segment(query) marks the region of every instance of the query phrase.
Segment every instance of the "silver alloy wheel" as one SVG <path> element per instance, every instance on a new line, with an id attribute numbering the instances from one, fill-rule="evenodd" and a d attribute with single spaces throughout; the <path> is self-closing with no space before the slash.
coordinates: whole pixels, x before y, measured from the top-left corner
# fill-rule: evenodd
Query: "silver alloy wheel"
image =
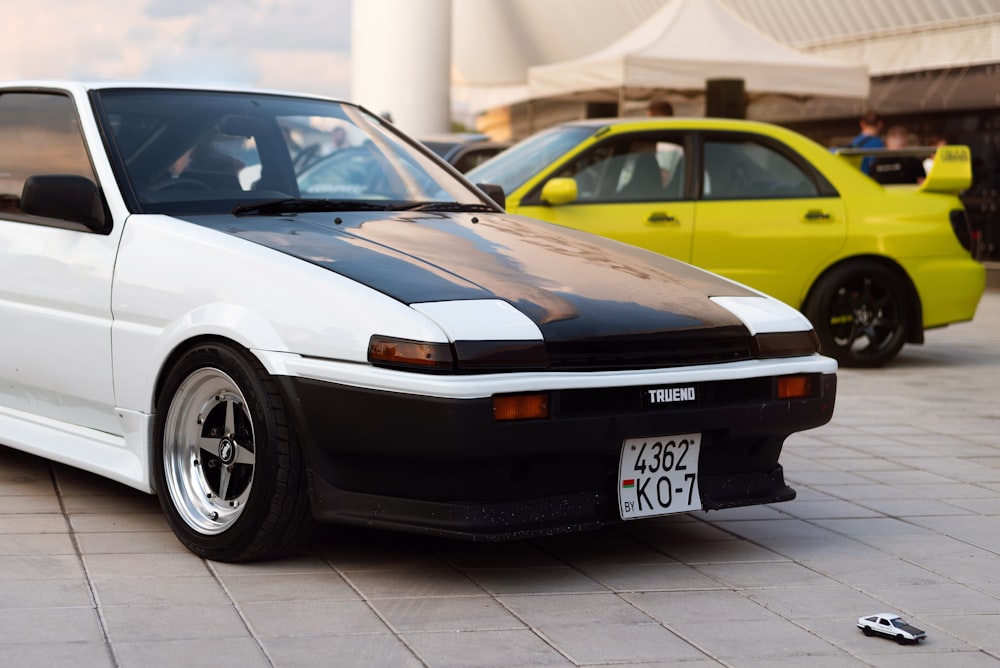
<path id="1" fill-rule="evenodd" d="M 240 518 L 251 491 L 256 460 L 253 422 L 241 390 L 232 378 L 218 369 L 208 367 L 195 370 L 180 385 L 171 400 L 164 424 L 162 456 L 166 487 L 178 514 L 193 530 L 206 535 L 217 535 L 228 529 Z"/>

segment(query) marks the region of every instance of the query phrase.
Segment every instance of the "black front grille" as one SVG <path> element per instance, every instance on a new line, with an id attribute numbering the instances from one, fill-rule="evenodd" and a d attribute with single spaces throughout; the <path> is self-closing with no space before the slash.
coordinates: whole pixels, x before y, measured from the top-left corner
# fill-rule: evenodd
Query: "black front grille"
<path id="1" fill-rule="evenodd" d="M 576 341 L 547 343 L 550 371 L 590 371 L 639 369 L 721 363 L 752 358 L 751 342 L 746 330 L 741 327 L 730 327 L 704 331 L 672 332 L 665 334 L 630 337 L 614 337 Z"/>

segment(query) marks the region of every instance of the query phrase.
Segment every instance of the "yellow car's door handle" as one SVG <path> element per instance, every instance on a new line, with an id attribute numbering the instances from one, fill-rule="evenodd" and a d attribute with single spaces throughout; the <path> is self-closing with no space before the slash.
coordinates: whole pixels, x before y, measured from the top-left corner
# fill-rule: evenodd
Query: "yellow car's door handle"
<path id="1" fill-rule="evenodd" d="M 647 222 L 654 223 L 677 223 L 678 221 L 675 217 L 664 212 L 654 212 L 647 218 Z"/>
<path id="2" fill-rule="evenodd" d="M 808 222 L 825 221 L 831 220 L 831 215 L 827 212 L 820 210 L 813 209 L 808 211 L 804 215 L 804 220 Z"/>

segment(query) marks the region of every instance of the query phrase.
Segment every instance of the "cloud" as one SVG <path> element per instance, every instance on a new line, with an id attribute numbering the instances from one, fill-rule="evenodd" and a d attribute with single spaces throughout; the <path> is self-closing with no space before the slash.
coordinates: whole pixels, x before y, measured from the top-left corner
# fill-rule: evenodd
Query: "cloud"
<path id="1" fill-rule="evenodd" d="M 350 0 L 145 0 L 33 0 L 18 7 L 18 11 L 6 13 L 0 25 L 0 77 L 7 79 L 55 78 L 110 79 L 206 83 L 228 83 L 313 92 L 342 97 L 348 93 L 350 49 Z"/>

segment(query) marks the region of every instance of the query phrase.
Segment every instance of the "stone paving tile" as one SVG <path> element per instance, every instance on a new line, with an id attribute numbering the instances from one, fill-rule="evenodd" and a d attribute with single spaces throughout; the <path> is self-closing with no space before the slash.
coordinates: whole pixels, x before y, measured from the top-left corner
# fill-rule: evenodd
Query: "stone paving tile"
<path id="1" fill-rule="evenodd" d="M 870 595 L 883 601 L 892 608 L 912 616 L 932 614 L 973 614 L 1000 615 L 1000 600 L 962 584 L 948 582 L 905 585 L 870 584 L 864 586 L 864 591 Z"/>
<path id="2" fill-rule="evenodd" d="M 31 555 L 0 556 L 0 581 L 15 580 L 41 580 L 71 578 L 84 579 L 84 572 L 78 556 L 72 555 L 56 554 L 52 555 Z"/>
<path id="3" fill-rule="evenodd" d="M 480 587 L 487 592 L 499 596 L 527 593 L 536 594 L 563 594 L 607 591 L 607 588 L 574 568 L 568 567 L 549 568 L 489 569 L 467 570 L 466 574 Z"/>
<path id="4" fill-rule="evenodd" d="M 153 531 L 97 533 L 79 533 L 75 535 L 80 554 L 89 555 L 107 554 L 105 555 L 130 554 L 137 555 L 142 554 L 189 553 L 187 549 L 170 531 Z"/>
<path id="5" fill-rule="evenodd" d="M 360 595 L 338 573 L 329 570 L 312 573 L 227 575 L 221 577 L 221 583 L 232 600 L 239 602 L 290 601 L 311 600 L 344 600 L 359 599 Z"/>
<path id="6" fill-rule="evenodd" d="M 0 580 L 0 609 L 6 610 L 20 608 L 66 608 L 91 607 L 94 603 L 90 588 L 82 578 L 72 578 L 70 579 L 52 579 L 34 580 L 8 579 Z"/>
<path id="7" fill-rule="evenodd" d="M 469 632 L 407 633 L 402 636 L 425 664 L 434 668 L 490 668 L 498 666 L 573 666 L 572 662 L 531 630 L 486 630 Z"/>
<path id="8" fill-rule="evenodd" d="M 307 635 L 390 633 L 388 627 L 365 602 L 357 600 L 329 600 L 311 601 L 274 601 L 241 603 L 240 608 L 256 637 L 294 636 Z"/>
<path id="9" fill-rule="evenodd" d="M 537 627 L 540 634 L 578 665 L 589 664 L 604 664 L 610 662 L 638 663 L 655 661 L 672 663 L 705 658 L 706 654 L 661 625 L 653 623 L 599 623 L 591 622 L 571 625 L 547 624 Z"/>
<path id="10" fill-rule="evenodd" d="M 418 668 L 429 665 L 421 661 L 403 641 L 395 636 L 383 634 L 333 634 L 335 635 L 264 638 L 261 643 L 273 666 L 284 668 L 315 668 L 319 665 L 328 668 Z M 209 664 L 210 668 L 214 668 L 214 664 Z"/>
<path id="11" fill-rule="evenodd" d="M 0 609 L 0 646 L 9 644 L 18 645 L 56 643 L 104 643 L 105 637 L 96 611 L 92 606 L 78 607 L 45 607 Z"/>
<path id="12" fill-rule="evenodd" d="M 871 584 L 921 584 L 945 582 L 949 579 L 929 569 L 900 558 L 883 555 L 882 556 L 861 558 L 844 558 L 822 557 L 801 561 L 803 565 L 839 582 L 853 586 Z"/>
<path id="13" fill-rule="evenodd" d="M 558 549 L 544 550 L 531 543 L 523 541 L 497 544 L 442 541 L 433 545 L 433 552 L 441 559 L 454 567 L 462 569 L 477 568 L 510 568 L 533 567 L 538 568 L 555 567 L 563 565 L 558 558 Z M 666 560 L 665 556 L 639 543 L 633 546 L 601 545 L 589 546 L 593 559 L 602 561 L 607 558 L 620 558 L 620 552 L 639 559 Z M 583 558 L 581 552 L 578 548 L 575 553 L 577 559 Z"/>
<path id="14" fill-rule="evenodd" d="M 482 594 L 482 589 L 470 578 L 458 571 L 447 567 L 430 570 L 359 571 L 344 573 L 348 583 L 368 599 L 385 598 L 454 596 L 470 596 Z M 495 571 L 487 570 L 481 572 L 492 573 Z M 515 573 L 522 571 L 516 568 Z M 509 572 L 503 569 L 501 573 Z"/>
<path id="15" fill-rule="evenodd" d="M 782 560 L 786 558 L 765 547 L 734 538 L 729 540 L 694 543 L 665 544 L 662 549 L 674 559 L 681 563 L 690 565 L 704 563 L 724 563 L 757 562 L 773 560 Z"/>
<path id="16" fill-rule="evenodd" d="M 92 533 L 149 532 L 168 532 L 169 528 L 164 517 L 159 511 L 137 513 L 133 512 L 85 513 L 70 515 L 69 518 L 74 531 L 81 534 Z"/>
<path id="17" fill-rule="evenodd" d="M 960 613 L 949 615 L 934 613 L 929 613 L 921 618 L 931 625 L 971 645 L 980 647 L 984 650 L 993 654 L 995 662 L 1000 656 L 1000 614 L 985 615 Z M 929 634 L 928 640 L 932 639 Z"/>
<path id="18" fill-rule="evenodd" d="M 157 574 L 143 577 L 93 578 L 92 583 L 97 601 L 102 606 L 213 605 L 229 605 L 231 600 L 221 585 L 214 578 L 207 574 L 199 576 L 166 576 Z"/>
<path id="19" fill-rule="evenodd" d="M 0 557 L 17 556 L 39 556 L 72 555 L 77 554 L 73 539 L 69 534 L 5 534 L 0 539 Z"/>
<path id="20" fill-rule="evenodd" d="M 246 624 L 232 604 L 183 603 L 155 605 L 102 605 L 102 613 L 109 640 L 113 643 L 126 642 L 143 642 L 149 640 L 217 639 L 251 637 Z"/>
<path id="21" fill-rule="evenodd" d="M 882 668 L 939 668 L 946 665 L 950 668 L 980 668 L 997 665 L 997 656 L 974 650 L 960 652 L 952 651 L 938 652 L 922 646 L 921 651 L 900 655 L 859 655 L 869 665 L 873 665 Z"/>
<path id="22" fill-rule="evenodd" d="M 774 587 L 763 589 L 749 590 L 745 592 L 749 599 L 785 619 L 793 620 L 798 624 L 802 624 L 805 620 L 820 619 L 832 620 L 834 624 L 852 623 L 861 615 L 881 611 L 885 604 L 874 596 L 858 590 L 854 586 L 830 583 L 811 587 L 806 590 L 800 587 Z"/>
<path id="23" fill-rule="evenodd" d="M 817 655 L 834 655 L 838 653 L 838 647 L 793 624 L 776 616 L 768 619 L 744 620 L 737 624 L 728 624 L 722 630 L 714 620 L 678 622 L 671 624 L 669 628 L 697 647 L 701 647 L 714 658 L 728 662 L 732 660 L 752 660 L 764 666 L 772 656 L 798 656 L 804 663 Z"/>
<path id="24" fill-rule="evenodd" d="M 378 599 L 369 603 L 394 631 L 405 633 L 419 631 L 445 631 L 462 632 L 478 630 L 517 630 L 525 628 L 525 624 L 510 612 L 508 601 L 498 601 L 492 597 L 484 595 L 440 598 L 427 598 Z M 547 597 L 533 597 L 542 600 L 554 600 Z"/>
<path id="25" fill-rule="evenodd" d="M 118 578 L 159 576 L 164 577 L 175 576 L 208 575 L 209 571 L 204 561 L 189 552 L 172 552 L 163 554 L 145 554 L 137 555 L 132 553 L 84 555 L 83 560 L 91 578 Z"/>
<path id="26" fill-rule="evenodd" d="M 99 641 L 87 642 L 51 641 L 32 644 L 0 644 L 0 665 L 21 668 L 118 668 L 119 664 L 112 658 L 110 645 Z"/>
<path id="27" fill-rule="evenodd" d="M 525 624 L 533 628 L 545 626 L 575 626 L 592 623 L 615 624 L 636 624 L 649 623 L 655 620 L 630 603 L 626 599 L 611 593 L 596 593 L 594 594 L 571 594 L 556 596 L 523 595 L 502 597 L 498 600 L 513 614 Z"/>
<path id="28" fill-rule="evenodd" d="M 725 590 L 662 592 L 639 592 L 622 594 L 621 597 L 651 617 L 667 625 L 700 619 L 712 619 L 720 623 L 775 618 L 767 609 L 750 599 L 745 593 L 727 589 Z"/>
<path id="29" fill-rule="evenodd" d="M 586 575 L 599 584 L 614 592 L 705 590 L 723 588 L 724 584 L 697 569 L 685 564 L 631 565 L 625 566 L 615 563 L 591 565 L 581 569 Z"/>
<path id="30" fill-rule="evenodd" d="M 272 665 L 258 643 L 252 638 L 213 637 L 175 640 L 145 640 L 115 643 L 116 657 L 121 668 L 176 668 L 180 666 L 194 668 L 200 666 L 215 668 L 266 668 Z M 79 663 L 76 668 L 87 664 Z"/>

